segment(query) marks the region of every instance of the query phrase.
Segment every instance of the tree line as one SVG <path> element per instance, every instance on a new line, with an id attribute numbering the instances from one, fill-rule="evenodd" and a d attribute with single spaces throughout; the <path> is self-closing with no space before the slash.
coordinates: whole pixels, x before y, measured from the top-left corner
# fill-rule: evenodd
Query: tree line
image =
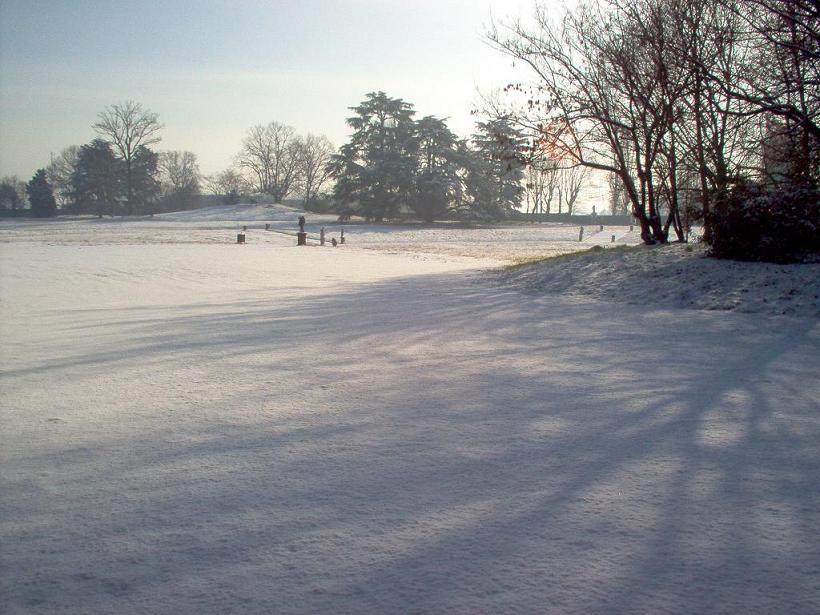
<path id="1" fill-rule="evenodd" d="M 83 146 L 68 146 L 37 172 L 28 184 L 13 176 L 0 179 L 0 209 L 21 211 L 28 201 L 31 215 L 46 217 L 55 215 L 58 210 L 71 214 L 120 215 L 142 215 L 165 211 L 185 210 L 199 206 L 203 188 L 229 204 L 253 194 L 268 195 L 278 202 L 293 194 L 302 194 L 306 204 L 315 203 L 329 178 L 327 166 L 334 147 L 327 138 L 310 134 L 302 138 L 290 127 L 275 122 L 250 128 L 232 165 L 227 169 L 208 177 L 200 172 L 196 155 L 189 151 L 155 151 L 163 126 L 157 114 L 131 100 L 106 107 L 92 127 L 98 136 Z M 36 197 L 31 197 L 31 190 L 44 198 L 47 193 L 51 201 L 44 204 Z"/>
<path id="2" fill-rule="evenodd" d="M 369 93 L 359 105 L 350 108 L 353 114 L 346 122 L 353 132 L 350 138 L 331 159 L 328 170 L 335 182 L 332 193 L 338 212 L 345 216 L 356 214 L 377 222 L 391 218 L 412 216 L 427 222 L 445 218 L 500 219 L 520 206 L 524 187 L 522 181 L 525 167 L 522 155 L 528 145 L 526 134 L 503 117 L 477 123 L 476 131 L 470 139 L 458 138 L 448 127 L 445 120 L 432 116 L 415 119 L 413 104 L 378 91 Z"/>
<path id="3" fill-rule="evenodd" d="M 231 167 L 208 178 L 201 175 L 195 154 L 188 151 L 154 151 L 163 127 L 156 113 L 131 100 L 105 108 L 93 127 L 98 136 L 86 145 L 66 147 L 38 172 L 53 193 L 55 205 L 30 211 L 36 215 L 54 215 L 58 209 L 70 214 L 139 215 L 196 207 L 202 186 L 231 204 L 251 195 L 267 195 L 276 203 L 298 193 L 307 209 L 327 209 L 331 200 L 333 210 L 344 216 L 357 215 L 373 220 L 412 216 L 425 221 L 447 218 L 500 219 L 519 208 L 526 191 L 528 200 L 542 185 L 535 180 L 525 183 L 525 153 L 531 144 L 524 132 L 501 116 L 477 123 L 475 133 L 468 139 L 458 138 L 443 120 L 429 115 L 416 120 L 412 103 L 372 91 L 360 105 L 350 108 L 355 114 L 346 121 L 353 131 L 349 141 L 337 151 L 327 137 L 310 134 L 302 137 L 291 127 L 274 121 L 249 128 Z M 5 208 L 18 209 L 26 194 L 17 178 L 5 178 L 0 184 L 0 200 Z M 584 176 L 568 174 L 559 187 L 560 201 L 571 212 Z M 549 211 L 549 201 L 538 191 L 532 208 Z"/>
<path id="4" fill-rule="evenodd" d="M 555 156 L 577 166 L 606 171 L 612 176 L 614 200 L 623 199 L 639 222 L 645 243 L 666 242 L 672 232 L 683 241 L 693 220 L 703 220 L 707 240 L 720 229 L 730 207 L 746 202 L 749 192 L 769 201 L 776 195 L 795 194 L 779 204 L 801 203 L 797 215 L 815 223 L 820 157 L 820 6 L 815 0 L 590 0 L 558 13 L 539 3 L 532 21 L 495 25 L 487 37 L 497 49 L 528 66 L 535 78 L 531 83 L 512 83 L 505 88 L 504 111 L 509 119 L 534 137 L 530 157 L 535 164 Z"/>

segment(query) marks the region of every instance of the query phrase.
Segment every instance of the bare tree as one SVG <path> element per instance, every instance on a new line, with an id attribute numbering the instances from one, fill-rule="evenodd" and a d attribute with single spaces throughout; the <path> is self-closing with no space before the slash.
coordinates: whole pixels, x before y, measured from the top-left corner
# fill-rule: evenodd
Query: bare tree
<path id="1" fill-rule="evenodd" d="M 686 0 L 668 5 L 673 30 L 669 35 L 671 48 L 686 85 L 683 94 L 675 105 L 674 120 L 665 151 L 668 169 L 676 163 L 676 194 L 672 195 L 671 186 L 666 186 L 667 198 L 679 198 L 682 203 L 688 229 L 690 216 L 695 215 L 704 220 L 704 237 L 710 234 L 709 220 L 713 197 L 727 189 L 732 180 L 748 170 L 756 154 L 753 135 L 754 123 L 750 120 L 748 103 L 728 92 L 721 84 L 736 82 L 749 64 L 747 38 L 736 14 L 711 0 Z"/>
<path id="2" fill-rule="evenodd" d="M 613 173 L 609 173 L 607 179 L 610 192 L 610 215 L 625 215 L 629 214 L 630 209 L 628 200 L 624 192 L 623 185 L 618 177 Z"/>
<path id="3" fill-rule="evenodd" d="M 132 216 L 134 209 L 133 163 L 141 148 L 145 148 L 160 141 L 158 133 L 163 127 L 158 118 L 157 114 L 143 108 L 139 103 L 129 100 L 106 108 L 99 116 L 99 121 L 92 127 L 112 144 L 125 165 L 126 173 L 126 190 L 127 214 Z"/>
<path id="4" fill-rule="evenodd" d="M 208 190 L 213 194 L 224 197 L 228 201 L 238 202 L 240 197 L 248 192 L 250 188 L 245 178 L 235 169 L 229 168 L 221 172 L 205 178 L 205 180 Z"/>
<path id="5" fill-rule="evenodd" d="M 562 208 L 565 207 L 568 214 L 572 214 L 581 189 L 589 176 L 590 168 L 580 165 L 573 165 L 568 167 L 560 168 L 558 172 L 557 183 L 559 213 L 562 213 Z"/>
<path id="6" fill-rule="evenodd" d="M 327 183 L 331 176 L 328 165 L 335 151 L 334 146 L 327 137 L 308 134 L 301 144 L 299 162 L 299 174 L 302 180 L 306 208 L 311 202 L 319 194 L 323 186 Z"/>
<path id="7" fill-rule="evenodd" d="M 53 156 L 46 168 L 47 179 L 52 187 L 56 201 L 61 208 L 66 207 L 71 201 L 71 195 L 73 188 L 71 179 L 79 154 L 79 146 L 73 145 L 62 150 L 57 156 Z"/>
<path id="8" fill-rule="evenodd" d="M 816 0 L 721 0 L 720 6 L 738 16 L 756 36 L 755 60 L 758 65 L 761 60 L 768 61 L 757 69 L 747 71 L 736 80 L 722 83 L 734 93 L 746 99 L 761 109 L 799 124 L 811 135 L 820 137 L 820 28 L 820 2 Z"/>
<path id="9" fill-rule="evenodd" d="M 759 113 L 769 117 L 769 126 L 778 125 L 783 127 L 775 137 L 786 138 L 790 143 L 790 182 L 807 183 L 820 181 L 820 2 L 813 0 L 722 0 L 721 5 L 738 16 L 754 35 L 751 60 L 736 80 L 726 81 L 709 73 L 726 92 L 747 102 Z"/>
<path id="10" fill-rule="evenodd" d="M 619 178 L 641 228 L 641 236 L 646 243 L 666 241 L 669 222 L 673 223 L 680 239 L 683 235 L 675 200 L 668 203 L 667 225 L 661 219 L 661 196 L 666 193 L 662 184 L 674 181 L 676 168 L 661 169 L 670 144 L 670 133 L 675 121 L 675 102 L 684 93 L 687 83 L 672 60 L 668 42 L 670 27 L 667 6 L 671 0 L 593 0 L 565 13 L 562 19 L 554 21 L 543 5 L 537 5 L 534 25 L 524 25 L 520 21 L 490 31 L 489 39 L 498 49 L 522 61 L 532 69 L 537 79 L 520 114 L 543 135 L 552 148 L 562 150 L 570 160 L 569 166 L 581 166 L 611 172 Z M 513 86 L 517 94 L 522 92 L 521 86 Z"/>
<path id="11" fill-rule="evenodd" d="M 551 213 L 551 207 L 558 183 L 559 169 L 557 161 L 548 158 L 543 160 L 535 159 L 530 161 L 525 171 L 526 185 L 526 199 L 530 213 Z"/>
<path id="12" fill-rule="evenodd" d="M 237 164 L 251 173 L 255 182 L 255 188 L 259 193 L 271 195 L 275 202 L 281 202 L 296 186 L 300 178 L 300 158 L 301 142 L 292 127 L 274 121 L 265 126 L 257 125 L 250 128 L 237 157 Z"/>
<path id="13" fill-rule="evenodd" d="M 171 200 L 175 206 L 186 208 L 193 206 L 194 198 L 200 193 L 200 182 L 201 178 L 196 156 L 192 151 L 168 151 L 160 153 L 159 164 L 161 175 L 161 180 L 166 198 Z"/>
<path id="14" fill-rule="evenodd" d="M 0 181 L 0 207 L 6 209 L 17 210 L 26 202 L 27 196 L 25 188 L 27 184 L 22 181 L 16 176 L 5 176 Z"/>

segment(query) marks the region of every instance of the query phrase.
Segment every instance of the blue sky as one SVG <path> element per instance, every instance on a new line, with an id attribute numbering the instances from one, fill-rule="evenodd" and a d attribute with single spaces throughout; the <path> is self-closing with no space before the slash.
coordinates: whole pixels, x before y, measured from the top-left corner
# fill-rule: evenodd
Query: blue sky
<path id="1" fill-rule="evenodd" d="M 476 90 L 489 91 L 511 79 L 511 61 L 487 47 L 481 36 L 491 19 L 531 13 L 534 0 L 303 0 L 165 1 L 161 2 L 0 0 L 0 173 L 28 177 L 64 146 L 89 142 L 95 135 L 91 127 L 100 111 L 108 104 L 132 98 L 159 114 L 165 126 L 158 149 L 185 149 L 197 153 L 203 172 L 212 173 L 228 166 L 249 126 L 274 120 L 294 126 L 301 133 L 326 134 L 338 146 L 346 140 L 348 107 L 357 104 L 368 91 L 381 90 L 415 104 L 418 113 L 449 117 L 451 128 L 465 137 L 472 129 Z"/>

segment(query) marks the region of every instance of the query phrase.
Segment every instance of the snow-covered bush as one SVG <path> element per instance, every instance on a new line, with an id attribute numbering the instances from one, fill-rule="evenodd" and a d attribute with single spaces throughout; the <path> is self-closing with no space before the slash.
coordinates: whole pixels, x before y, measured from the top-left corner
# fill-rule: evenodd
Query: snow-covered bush
<path id="1" fill-rule="evenodd" d="M 720 258 L 781 263 L 789 263 L 820 260 L 820 191 L 815 187 L 795 187 L 772 190 L 750 182 L 738 184 L 717 199 L 711 218 L 710 255 Z"/>

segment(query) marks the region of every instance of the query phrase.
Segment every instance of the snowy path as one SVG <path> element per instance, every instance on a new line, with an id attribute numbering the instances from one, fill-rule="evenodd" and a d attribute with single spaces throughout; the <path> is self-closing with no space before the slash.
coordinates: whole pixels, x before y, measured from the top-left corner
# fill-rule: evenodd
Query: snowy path
<path id="1" fill-rule="evenodd" d="M 463 269 L 476 266 L 470 259 L 398 256 L 370 251 L 254 246 L 68 246 L 15 243 L 2 248 L 2 414 L 0 458 L 0 609 L 5 613 L 303 613 L 307 612 L 810 613 L 820 612 L 820 321 L 741 314 L 652 309 L 568 297 L 523 295 Z"/>

